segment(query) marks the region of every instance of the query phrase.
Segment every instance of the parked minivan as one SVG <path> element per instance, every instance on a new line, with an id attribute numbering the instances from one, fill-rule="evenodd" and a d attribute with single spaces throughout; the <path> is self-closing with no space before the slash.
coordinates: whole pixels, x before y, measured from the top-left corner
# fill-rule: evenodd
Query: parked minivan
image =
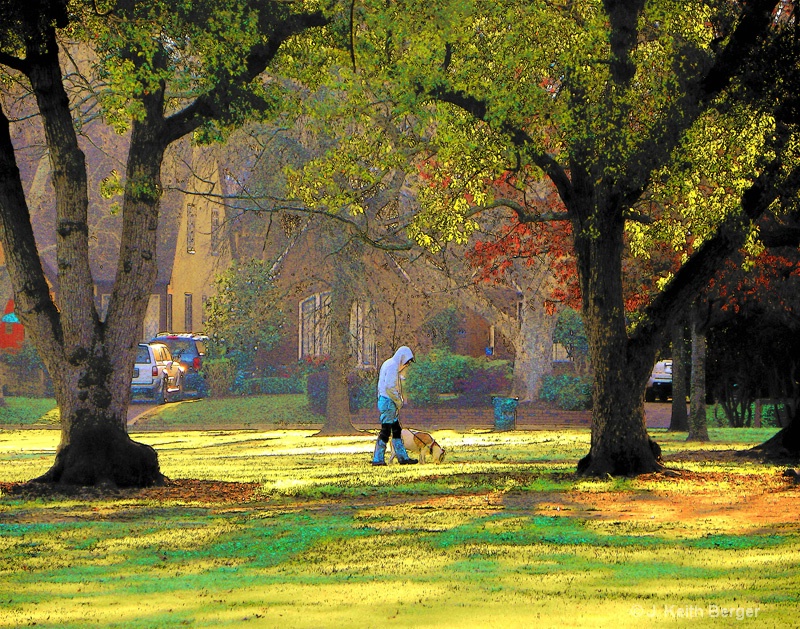
<path id="1" fill-rule="evenodd" d="M 165 344 L 158 342 L 138 344 L 131 385 L 132 399 L 143 397 L 158 404 L 162 404 L 168 401 L 181 401 L 183 394 L 184 374 L 179 363 L 173 359 L 169 349 Z"/>
<path id="2" fill-rule="evenodd" d="M 179 361 L 184 373 L 184 393 L 198 398 L 207 396 L 208 387 L 201 372 L 203 362 L 206 352 L 207 336 L 193 333 L 169 333 L 163 332 L 154 337 L 151 342 L 157 342 L 165 344 L 170 350 L 174 360 Z"/>

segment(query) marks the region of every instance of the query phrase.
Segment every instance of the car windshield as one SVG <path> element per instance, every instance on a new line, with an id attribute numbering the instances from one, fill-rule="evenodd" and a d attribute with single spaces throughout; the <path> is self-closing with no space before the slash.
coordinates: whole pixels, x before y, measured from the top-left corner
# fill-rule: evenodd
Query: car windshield
<path id="1" fill-rule="evenodd" d="M 190 340 L 174 339 L 170 339 L 163 342 L 169 346 L 174 357 L 178 357 L 183 354 L 192 355 L 192 344 Z"/>
<path id="2" fill-rule="evenodd" d="M 206 354 L 205 342 L 202 340 L 196 340 L 195 342 L 198 354 L 202 356 Z"/>
<path id="3" fill-rule="evenodd" d="M 150 364 L 150 352 L 148 351 L 148 347 L 144 346 L 139 346 L 138 348 L 136 360 L 135 362 L 139 364 Z"/>
<path id="4" fill-rule="evenodd" d="M 160 345 L 158 346 L 154 346 L 153 349 L 157 361 L 162 362 L 167 362 L 172 360 L 171 354 L 169 349 L 165 346 Z"/>

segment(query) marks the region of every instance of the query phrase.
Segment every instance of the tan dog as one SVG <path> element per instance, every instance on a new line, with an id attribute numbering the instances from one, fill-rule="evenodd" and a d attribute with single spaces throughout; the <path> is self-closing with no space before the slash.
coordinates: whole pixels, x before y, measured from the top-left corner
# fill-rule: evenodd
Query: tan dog
<path id="1" fill-rule="evenodd" d="M 437 443 L 430 433 L 403 428 L 401 435 L 404 445 L 409 455 L 418 454 L 420 463 L 425 463 L 426 459 L 429 455 L 433 463 L 441 463 L 445 456 L 445 449 Z M 390 441 L 389 447 L 391 454 L 388 463 L 390 464 L 396 457 Z"/>

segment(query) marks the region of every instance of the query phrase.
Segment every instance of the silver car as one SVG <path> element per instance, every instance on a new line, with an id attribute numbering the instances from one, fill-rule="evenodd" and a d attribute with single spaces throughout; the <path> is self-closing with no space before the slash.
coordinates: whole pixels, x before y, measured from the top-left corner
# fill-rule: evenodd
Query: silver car
<path id="1" fill-rule="evenodd" d="M 672 387 L 673 383 L 672 370 L 673 361 L 668 359 L 657 362 L 653 369 L 646 388 L 646 401 L 652 402 L 658 399 L 665 402 L 672 396 Z"/>
<path id="2" fill-rule="evenodd" d="M 162 343 L 140 343 L 138 347 L 131 386 L 132 399 L 143 398 L 162 404 L 168 401 L 180 401 L 183 397 L 183 390 L 184 374 L 179 362 L 173 360 L 168 347 Z"/>

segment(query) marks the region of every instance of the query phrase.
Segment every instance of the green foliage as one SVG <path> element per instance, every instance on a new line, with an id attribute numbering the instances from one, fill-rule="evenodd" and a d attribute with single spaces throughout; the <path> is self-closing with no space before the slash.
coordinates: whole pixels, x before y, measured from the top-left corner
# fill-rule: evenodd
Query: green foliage
<path id="1" fill-rule="evenodd" d="M 37 370 L 43 370 L 45 367 L 33 343 L 29 340 L 25 338 L 19 350 L 14 352 L 8 351 L 0 351 L 0 362 L 20 371 L 20 374 L 30 374 Z"/>
<path id="2" fill-rule="evenodd" d="M 284 322 L 284 316 L 279 306 L 281 296 L 274 284 L 270 271 L 270 263 L 255 259 L 242 263 L 236 261 L 215 279 L 216 294 L 205 303 L 206 327 L 209 338 L 209 354 L 212 358 L 233 355 L 238 369 L 248 369 L 258 349 L 267 351 L 279 341 Z"/>
<path id="3" fill-rule="evenodd" d="M 559 408 L 566 410 L 585 410 L 591 408 L 592 396 L 592 378 L 583 376 L 573 376 L 566 374 L 558 376 L 545 376 L 542 380 L 539 395 L 540 399 L 554 404 Z"/>
<path id="4" fill-rule="evenodd" d="M 235 0 L 221 4 L 216 0 L 158 0 L 152 2 L 114 4 L 111 19 L 86 7 L 76 8 L 70 30 L 71 36 L 90 43 L 97 56 L 95 71 L 101 87 L 95 91 L 106 121 L 120 133 L 125 133 L 132 121 L 144 117 L 143 96 L 167 86 L 170 109 L 177 109 L 198 98 L 209 98 L 216 115 L 196 133 L 196 141 L 211 141 L 223 138 L 231 129 L 247 120 L 274 114 L 286 90 L 283 81 L 242 80 L 238 77 L 247 75 L 248 64 L 253 62 L 247 52 L 264 48 L 293 8 L 287 3 L 265 5 L 245 0 Z M 214 101 L 221 93 L 224 89 L 225 103 Z"/>
<path id="5" fill-rule="evenodd" d="M 277 377 L 274 376 L 270 377 L 260 377 L 244 379 L 241 383 L 237 382 L 235 386 L 235 390 L 236 394 L 251 395 L 299 394 L 306 392 L 306 381 L 300 378 Z"/>
<path id="6" fill-rule="evenodd" d="M 27 337 L 17 352 L 5 351 L 0 351 L 0 363 L 8 366 L 7 374 L 10 381 L 0 384 L 5 387 L 10 394 L 18 394 L 30 396 L 45 396 L 52 395 L 52 380 L 33 343 Z"/>
<path id="7" fill-rule="evenodd" d="M 460 393 L 464 398 L 463 403 L 488 402 L 488 394 L 505 392 L 510 387 L 510 367 L 507 361 L 492 361 L 455 354 L 445 349 L 435 349 L 425 355 L 417 356 L 412 366 L 408 371 L 404 392 L 413 403 L 419 405 L 430 405 L 439 403 L 441 394 Z"/>
<path id="8" fill-rule="evenodd" d="M 232 394 L 233 392 L 236 379 L 237 369 L 235 361 L 228 358 L 206 358 L 203 362 L 202 369 L 202 373 L 209 387 L 209 392 L 212 397 L 225 397 Z"/>
<path id="9" fill-rule="evenodd" d="M 458 338 L 458 330 L 464 326 L 464 318 L 459 309 L 454 306 L 448 306 L 448 307 L 434 314 L 423 323 L 420 330 L 430 338 L 434 348 L 447 350 L 451 352 L 455 350 L 455 344 Z"/>
<path id="10" fill-rule="evenodd" d="M 559 312 L 553 334 L 553 342 L 561 344 L 566 350 L 569 356 L 573 361 L 584 362 L 588 360 L 588 355 L 589 349 L 583 319 L 580 313 L 571 308 L 564 308 Z"/>
<path id="11" fill-rule="evenodd" d="M 456 380 L 464 377 L 468 371 L 471 359 L 470 357 L 455 354 L 443 349 L 429 351 L 428 355 L 416 356 L 411 368 L 407 370 L 407 379 L 404 386 L 404 393 L 413 403 L 421 405 L 434 404 L 438 402 L 440 394 L 453 392 Z"/>

